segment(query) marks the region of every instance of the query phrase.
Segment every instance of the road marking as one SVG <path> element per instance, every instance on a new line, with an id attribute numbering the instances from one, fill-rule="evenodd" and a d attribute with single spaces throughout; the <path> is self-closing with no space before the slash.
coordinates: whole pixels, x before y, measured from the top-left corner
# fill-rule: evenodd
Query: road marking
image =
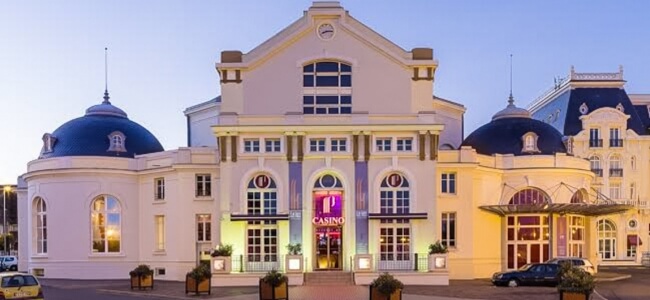
<path id="1" fill-rule="evenodd" d="M 603 300 L 608 300 L 608 299 L 599 294 L 595 289 L 594 289 L 593 293 L 595 294 Z"/>

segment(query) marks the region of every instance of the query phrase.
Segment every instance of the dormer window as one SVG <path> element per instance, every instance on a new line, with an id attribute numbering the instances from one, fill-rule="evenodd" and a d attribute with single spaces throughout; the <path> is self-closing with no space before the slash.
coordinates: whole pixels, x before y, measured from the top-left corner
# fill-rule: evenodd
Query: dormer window
<path id="1" fill-rule="evenodd" d="M 527 153 L 538 153 L 540 152 L 537 146 L 538 136 L 536 133 L 532 132 L 528 132 L 522 137 L 523 145 L 523 147 L 522 152 Z"/>
<path id="2" fill-rule="evenodd" d="M 620 102 L 616 107 L 616 109 L 622 112 L 624 112 L 624 108 L 622 104 Z"/>
<path id="3" fill-rule="evenodd" d="M 587 114 L 588 112 L 589 111 L 587 106 L 586 103 L 582 103 L 582 104 L 579 108 L 579 112 L 583 115 Z"/>
<path id="4" fill-rule="evenodd" d="M 106 151 L 122 152 L 126 152 L 125 144 L 126 136 L 122 133 L 118 131 L 115 131 L 108 135 L 110 145 L 108 150 Z"/>
<path id="5" fill-rule="evenodd" d="M 43 142 L 42 153 L 49 153 L 53 151 L 53 148 L 55 143 L 57 139 L 52 135 L 48 133 L 45 133 L 42 138 Z"/>

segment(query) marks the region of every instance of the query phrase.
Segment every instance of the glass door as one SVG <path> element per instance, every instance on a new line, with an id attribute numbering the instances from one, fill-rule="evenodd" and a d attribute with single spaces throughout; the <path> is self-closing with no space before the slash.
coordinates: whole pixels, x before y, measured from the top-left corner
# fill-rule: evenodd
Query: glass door
<path id="1" fill-rule="evenodd" d="M 601 253 L 602 257 L 602 259 L 616 259 L 616 239 L 612 238 L 601 238 L 599 241 L 599 253 Z"/>
<path id="2" fill-rule="evenodd" d="M 316 251 L 315 260 L 316 265 L 315 269 L 319 270 L 342 269 L 342 236 L 341 227 L 337 226 L 336 227 L 330 226 L 323 226 L 319 227 L 316 227 L 315 234 Z"/>

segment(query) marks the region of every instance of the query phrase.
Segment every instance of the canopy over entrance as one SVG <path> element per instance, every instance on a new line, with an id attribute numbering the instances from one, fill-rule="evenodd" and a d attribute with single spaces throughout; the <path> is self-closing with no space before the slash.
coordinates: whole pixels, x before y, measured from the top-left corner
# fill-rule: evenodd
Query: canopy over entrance
<path id="1" fill-rule="evenodd" d="M 545 213 L 568 214 L 576 214 L 588 216 L 597 216 L 623 212 L 634 208 L 633 206 L 629 205 L 614 203 L 602 203 L 598 204 L 580 203 L 540 203 L 538 204 L 518 204 L 490 205 L 480 206 L 480 208 L 486 211 L 494 213 L 501 216 L 512 214 L 533 213 Z"/>

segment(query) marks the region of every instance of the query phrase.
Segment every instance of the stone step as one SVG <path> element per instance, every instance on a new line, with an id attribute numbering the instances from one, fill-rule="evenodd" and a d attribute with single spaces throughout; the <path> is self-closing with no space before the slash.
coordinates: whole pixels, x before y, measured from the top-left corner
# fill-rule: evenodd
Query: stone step
<path id="1" fill-rule="evenodd" d="M 351 272 L 333 271 L 324 271 L 320 272 L 310 272 L 305 274 L 305 285 L 353 285 L 353 278 Z"/>

